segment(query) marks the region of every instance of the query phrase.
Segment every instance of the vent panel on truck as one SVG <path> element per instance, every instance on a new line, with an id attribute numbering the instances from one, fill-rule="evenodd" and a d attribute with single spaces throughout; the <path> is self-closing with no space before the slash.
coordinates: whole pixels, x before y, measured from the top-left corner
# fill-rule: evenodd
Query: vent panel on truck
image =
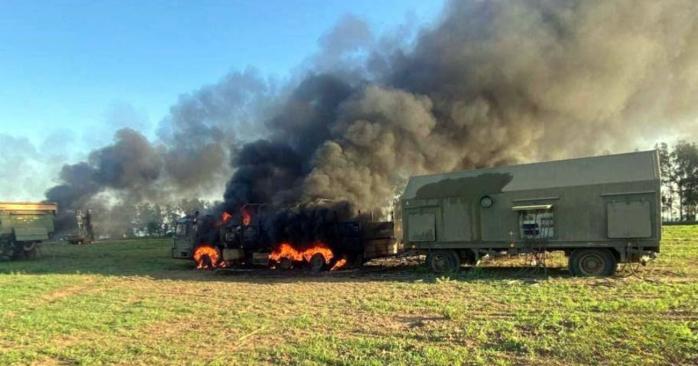
<path id="1" fill-rule="evenodd" d="M 608 238 L 647 238 L 652 236 L 651 211 L 649 201 L 616 201 L 607 203 Z"/>
<path id="2" fill-rule="evenodd" d="M 431 213 L 410 213 L 408 216 L 408 241 L 433 241 L 436 239 L 435 230 L 435 215 Z"/>
<path id="3" fill-rule="evenodd" d="M 449 198 L 443 200 L 444 240 L 447 241 L 467 241 L 472 239 L 469 208 L 468 201 L 462 198 Z"/>

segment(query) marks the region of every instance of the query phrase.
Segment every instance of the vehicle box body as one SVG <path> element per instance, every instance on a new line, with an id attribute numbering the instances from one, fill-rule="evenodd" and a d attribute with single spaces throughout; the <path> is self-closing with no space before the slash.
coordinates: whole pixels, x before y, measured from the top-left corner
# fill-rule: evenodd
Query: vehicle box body
<path id="1" fill-rule="evenodd" d="M 589 247 L 607 247 L 616 249 L 621 261 L 625 259 L 628 247 L 646 251 L 658 252 L 661 238 L 661 224 L 660 177 L 657 151 L 647 151 L 622 154 L 464 171 L 446 174 L 411 177 L 401 200 L 401 215 L 403 240 L 407 248 L 420 249 L 513 249 L 540 246 L 548 250 Z"/>

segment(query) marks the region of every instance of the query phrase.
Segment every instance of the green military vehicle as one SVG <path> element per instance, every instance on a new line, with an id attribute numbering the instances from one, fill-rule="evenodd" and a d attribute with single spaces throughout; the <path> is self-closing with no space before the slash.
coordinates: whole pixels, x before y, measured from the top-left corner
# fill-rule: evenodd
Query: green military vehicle
<path id="1" fill-rule="evenodd" d="M 463 264 L 474 264 L 484 255 L 535 253 L 545 254 L 550 251 L 562 251 L 569 257 L 569 269 L 574 275 L 591 276 L 606 276 L 614 273 L 619 262 L 645 262 L 659 253 L 661 234 L 661 213 L 659 160 L 656 150 L 631 153 L 501 167 L 413 177 L 409 181 L 401 200 L 402 235 L 406 249 L 415 249 L 427 254 L 427 264 L 436 272 L 456 271 Z"/>
<path id="2" fill-rule="evenodd" d="M 49 239 L 49 237 L 54 231 L 54 218 L 58 206 L 54 203 L 5 202 L 0 202 L 0 259 L 8 259 L 31 258 L 35 257 L 37 252 L 37 245 L 41 242 Z"/>

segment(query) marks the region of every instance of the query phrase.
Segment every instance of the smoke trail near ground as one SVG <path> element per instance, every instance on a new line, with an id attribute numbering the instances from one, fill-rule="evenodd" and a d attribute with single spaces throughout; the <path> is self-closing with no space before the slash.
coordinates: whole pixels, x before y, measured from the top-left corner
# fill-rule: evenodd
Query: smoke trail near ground
<path id="1" fill-rule="evenodd" d="M 518 162 L 633 150 L 640 139 L 651 140 L 661 132 L 678 134 L 698 130 L 698 3 L 688 0 L 654 2 L 585 0 L 575 1 L 524 1 L 455 1 L 448 3 L 439 22 L 419 31 L 413 42 L 401 40 L 398 47 L 386 47 L 387 38 L 375 37 L 359 19 L 347 18 L 325 36 L 321 54 L 311 57 L 302 77 L 278 88 L 252 73 L 235 74 L 182 99 L 163 122 L 163 147 L 143 150 L 157 156 L 136 161 L 117 173 L 103 171 L 120 164 L 99 164 L 99 153 L 93 162 L 66 167 L 61 175 L 65 184 L 50 191 L 71 197 L 92 194 L 106 187 L 138 193 L 148 186 L 198 187 L 232 174 L 226 186 L 224 209 L 233 210 L 250 201 L 286 205 L 327 199 L 350 202 L 357 210 L 385 209 L 409 175 Z M 250 142 L 245 130 L 262 139 Z M 96 177 L 87 180 L 75 178 L 86 174 Z"/>

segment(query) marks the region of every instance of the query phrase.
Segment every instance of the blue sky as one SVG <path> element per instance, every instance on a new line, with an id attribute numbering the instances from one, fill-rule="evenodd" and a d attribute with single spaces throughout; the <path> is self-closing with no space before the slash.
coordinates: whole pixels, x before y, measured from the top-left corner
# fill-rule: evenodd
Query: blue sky
<path id="1" fill-rule="evenodd" d="M 444 1 L 403 0 L 173 1 L 48 1 L 2 0 L 0 4 L 0 133 L 18 138 L 27 138 L 39 147 L 47 141 L 68 142 L 85 150 L 109 141 L 116 126 L 107 123 L 113 113 L 132 115 L 141 128 L 151 132 L 179 95 L 216 81 L 229 71 L 253 66 L 263 74 L 283 77 L 317 49 L 317 40 L 345 14 L 352 14 L 364 19 L 378 32 L 391 29 L 404 22 L 410 16 L 421 22 L 431 22 L 439 13 Z"/>

